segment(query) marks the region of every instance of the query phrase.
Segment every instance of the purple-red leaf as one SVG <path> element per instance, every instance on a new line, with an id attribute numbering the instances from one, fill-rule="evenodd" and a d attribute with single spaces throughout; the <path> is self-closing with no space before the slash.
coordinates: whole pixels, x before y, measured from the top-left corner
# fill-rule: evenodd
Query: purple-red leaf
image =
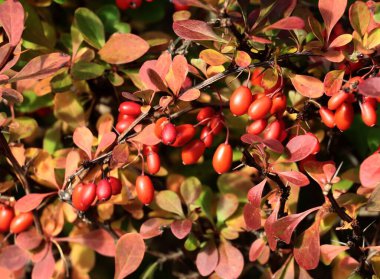
<path id="1" fill-rule="evenodd" d="M 259 238 L 258 237 L 252 244 L 249 251 L 249 261 L 253 262 L 255 261 L 259 258 L 263 251 L 266 245 L 266 244 L 263 239 Z"/>
<path id="2" fill-rule="evenodd" d="M 287 160 L 290 162 L 296 162 L 302 160 L 308 156 L 313 152 L 314 148 L 317 143 L 317 139 L 311 135 L 306 134 L 304 135 L 300 135 L 295 137 L 290 140 L 286 146 L 287 151 L 291 154 Z"/>
<path id="3" fill-rule="evenodd" d="M 249 203 L 244 206 L 243 211 L 244 220 L 246 225 L 247 230 L 258 230 L 261 226 L 261 219 L 260 208 L 258 207 L 253 206 L 251 203 Z"/>
<path id="4" fill-rule="evenodd" d="M 296 261 L 300 266 L 306 270 L 314 269 L 318 266 L 320 255 L 320 242 L 319 227 L 320 221 L 318 218 L 315 223 L 299 236 L 297 240 L 293 251 L 294 257 Z"/>
<path id="5" fill-rule="evenodd" d="M 40 261 L 34 265 L 32 272 L 32 279 L 47 279 L 51 278 L 54 272 L 55 268 L 55 261 L 53 255 L 51 247 L 48 252 L 44 258 Z"/>
<path id="6" fill-rule="evenodd" d="M 359 173 L 360 180 L 363 186 L 365 187 L 372 188 L 376 187 L 376 185 L 380 183 L 380 153 L 375 153 L 367 158 L 361 163 Z"/>
<path id="7" fill-rule="evenodd" d="M 277 200 L 275 205 L 272 204 L 273 211 L 270 215 L 266 220 L 264 226 L 264 228 L 269 246 L 272 251 L 276 250 L 277 243 L 277 239 L 275 236 L 274 225 L 277 220 L 280 206 L 280 202 L 278 197 L 277 196 Z"/>
<path id="8" fill-rule="evenodd" d="M 373 78 L 369 78 L 360 83 L 359 82 L 358 89 L 360 94 L 371 97 L 379 97 L 380 95 L 380 77 L 371 77 Z"/>
<path id="9" fill-rule="evenodd" d="M 140 265 L 143 259 L 145 252 L 145 244 L 143 239 L 141 235 L 137 233 L 127 233 L 121 237 L 118 241 L 116 246 L 115 269 L 115 274 L 114 279 L 121 279 L 126 277 L 135 271 Z"/>
<path id="10" fill-rule="evenodd" d="M 203 247 L 197 255 L 195 263 L 199 272 L 202 276 L 207 276 L 211 274 L 215 269 L 217 266 L 219 258 L 218 251 L 213 241 L 209 241 L 206 245 L 207 246 Z"/>
<path id="11" fill-rule="evenodd" d="M 177 21 L 173 23 L 173 29 L 176 35 L 187 40 L 197 41 L 202 40 L 206 41 L 208 40 L 220 42 L 224 41 L 222 38 L 215 34 L 210 25 L 203 21 L 195 20 L 180 20 L 182 21 Z"/>
<path id="12" fill-rule="evenodd" d="M 150 146 L 158 144 L 161 140 L 155 135 L 154 131 L 155 127 L 155 123 L 147 125 L 140 133 L 139 133 L 134 137 L 130 138 L 129 140 L 141 143 L 141 144 L 150 145 Z"/>
<path id="13" fill-rule="evenodd" d="M 287 171 L 283 172 L 277 172 L 278 176 L 287 182 L 296 186 L 300 187 L 309 185 L 310 183 L 309 179 L 303 173 L 296 171 Z"/>
<path id="14" fill-rule="evenodd" d="M 16 245 L 25 250 L 32 250 L 38 247 L 41 243 L 43 239 L 41 235 L 35 229 L 31 229 L 24 232 L 17 234 L 15 242 Z"/>
<path id="15" fill-rule="evenodd" d="M 10 45 L 14 47 L 17 46 L 21 39 L 22 34 L 24 29 L 24 15 L 25 17 L 24 10 L 22 4 L 18 1 L 12 0 L 8 0 L 0 5 L 0 22 L 2 26 L 8 37 Z"/>
<path id="16" fill-rule="evenodd" d="M 0 266 L 9 270 L 14 271 L 18 270 L 25 266 L 29 260 L 29 257 L 26 251 L 22 250 L 21 248 L 16 245 L 10 245 L 5 247 L 0 250 Z"/>
<path id="17" fill-rule="evenodd" d="M 140 230 L 140 235 L 145 239 L 147 239 L 155 237 L 161 235 L 163 232 L 163 228 L 167 226 L 172 223 L 172 220 L 170 220 L 159 218 L 151 218 L 146 221 L 141 225 Z"/>
<path id="18" fill-rule="evenodd" d="M 252 205 L 253 206 L 257 208 L 260 208 L 261 201 L 262 195 L 263 190 L 265 185 L 267 181 L 267 179 L 264 179 L 263 181 L 251 188 L 248 192 L 247 196 L 248 200 Z"/>
<path id="19" fill-rule="evenodd" d="M 284 149 L 284 147 L 281 142 L 275 139 L 263 139 L 262 143 L 267 147 L 273 151 L 280 154 L 283 153 Z"/>
<path id="20" fill-rule="evenodd" d="M 278 29 L 283 30 L 287 30 L 302 29 L 306 26 L 305 25 L 304 21 L 300 18 L 295 16 L 290 16 L 292 17 L 288 17 L 281 19 L 278 21 L 265 28 L 267 30 Z"/>
<path id="21" fill-rule="evenodd" d="M 345 9 L 347 5 L 347 0 L 333 0 L 335 1 L 327 0 L 319 0 L 318 5 L 320 12 L 325 23 L 325 25 L 327 32 L 327 42 L 333 28 L 342 16 L 344 13 Z"/>
<path id="22" fill-rule="evenodd" d="M 86 127 L 82 126 L 84 127 L 77 127 L 74 132 L 73 135 L 73 140 L 76 145 L 87 154 L 88 157 L 91 161 L 92 157 L 92 152 L 93 135 L 91 131 Z"/>
<path id="23" fill-rule="evenodd" d="M 53 193 L 43 193 L 45 194 L 34 193 L 28 194 L 24 196 L 16 202 L 15 206 L 15 210 L 21 212 L 28 212 L 33 210 L 39 206 L 43 200 L 44 199 L 49 196 L 56 194 L 56 192 L 51 192 Z"/>
<path id="24" fill-rule="evenodd" d="M 187 219 L 183 219 L 185 220 L 177 220 L 172 223 L 170 227 L 172 232 L 176 238 L 181 239 L 185 238 L 190 232 L 192 227 L 192 223 L 191 220 Z"/>
<path id="25" fill-rule="evenodd" d="M 200 90 L 195 88 L 192 88 L 186 91 L 182 94 L 179 96 L 179 100 L 188 102 L 193 101 L 199 98 L 200 96 Z"/>
<path id="26" fill-rule="evenodd" d="M 215 270 L 216 274 L 222 278 L 238 278 L 243 270 L 244 264 L 244 259 L 242 253 L 229 242 L 225 241 L 220 244 L 219 249 L 219 261 L 217 266 Z"/>

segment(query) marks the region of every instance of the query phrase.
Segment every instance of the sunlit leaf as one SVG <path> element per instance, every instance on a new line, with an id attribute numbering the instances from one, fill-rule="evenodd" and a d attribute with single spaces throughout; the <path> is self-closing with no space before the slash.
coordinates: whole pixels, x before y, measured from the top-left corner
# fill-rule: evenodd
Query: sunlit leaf
<path id="1" fill-rule="evenodd" d="M 219 257 L 218 251 L 213 241 L 208 241 L 206 245 L 201 249 L 197 255 L 195 263 L 199 272 L 202 276 L 207 276 L 211 274 L 215 269 L 216 268 L 218 263 Z"/>
<path id="2" fill-rule="evenodd" d="M 158 138 L 154 132 L 155 127 L 155 123 L 147 125 L 140 133 L 139 133 L 135 136 L 129 139 L 129 140 L 141 143 L 147 145 L 154 145 L 158 144 L 161 140 Z"/>
<path id="3" fill-rule="evenodd" d="M 26 251 L 22 250 L 21 248 L 16 245 L 10 245 L 5 247 L 4 246 L 1 250 L 0 257 L 0 266 L 9 270 L 14 271 L 18 270 L 25 266 L 29 260 L 29 257 Z"/>
<path id="4" fill-rule="evenodd" d="M 296 171 L 287 171 L 283 172 L 277 172 L 278 176 L 287 182 L 296 186 L 301 187 L 309 185 L 310 182 L 307 177 L 303 173 Z"/>
<path id="5" fill-rule="evenodd" d="M 380 184 L 380 153 L 376 153 L 368 157 L 361 163 L 360 168 L 359 174 L 361 183 L 365 187 L 374 188 L 379 182 Z"/>
<path id="6" fill-rule="evenodd" d="M 358 85 L 358 89 L 360 94 L 371 97 L 379 97 L 380 95 L 380 77 L 370 77 Z"/>
<path id="7" fill-rule="evenodd" d="M 341 246 L 326 244 L 320 246 L 320 250 L 321 260 L 325 265 L 330 265 L 333 260 L 342 252 L 347 250 L 350 248 L 347 246 Z"/>
<path id="8" fill-rule="evenodd" d="M 218 200 L 216 212 L 218 221 L 219 223 L 223 223 L 226 220 L 237 210 L 239 203 L 237 196 L 231 193 L 228 193 L 221 195 Z"/>
<path id="9" fill-rule="evenodd" d="M 306 97 L 313 98 L 318 98 L 322 96 L 324 92 L 324 86 L 322 82 L 318 79 L 312 76 L 300 75 L 297 74 L 290 77 L 290 79 L 297 92 Z"/>
<path id="10" fill-rule="evenodd" d="M 82 34 L 87 43 L 96 48 L 99 49 L 105 44 L 105 40 L 104 27 L 101 21 L 97 15 L 90 10 L 86 8 L 81 7 L 76 10 L 74 15 L 76 24 L 79 30 Z"/>
<path id="11" fill-rule="evenodd" d="M 370 12 L 367 5 L 363 2 L 361 1 L 356 1 L 350 6 L 349 13 L 349 18 L 351 25 L 355 31 L 359 33 L 362 37 L 366 32 L 370 22 L 371 16 Z"/>
<path id="12" fill-rule="evenodd" d="M 319 222 L 318 218 L 312 225 L 297 238 L 293 251 L 294 257 L 296 261 L 300 266 L 306 270 L 314 269 L 318 266 L 320 253 L 320 245 Z"/>
<path id="13" fill-rule="evenodd" d="M 178 215 L 184 217 L 184 214 L 182 209 L 181 202 L 179 197 L 175 192 L 168 190 L 163 190 L 165 191 L 160 191 L 155 197 L 157 205 L 162 209 L 164 210 Z"/>
<path id="14" fill-rule="evenodd" d="M 244 206 L 243 211 L 244 220 L 246 225 L 246 228 L 249 230 L 258 230 L 261 226 L 261 219 L 260 208 L 256 207 L 250 203 L 249 203 Z"/>
<path id="15" fill-rule="evenodd" d="M 155 237 L 160 235 L 163 233 L 163 229 L 172 223 L 172 220 L 165 219 L 159 218 L 150 218 L 141 225 L 140 230 L 140 235 L 145 239 L 147 239 Z"/>
<path id="16" fill-rule="evenodd" d="M 189 177 L 181 184 L 180 188 L 180 192 L 182 197 L 187 205 L 193 204 L 192 203 L 196 200 L 197 200 L 200 194 L 202 189 L 202 185 L 198 178 L 196 177 Z"/>
<path id="17" fill-rule="evenodd" d="M 208 65 L 215 66 L 223 65 L 225 63 L 229 61 L 227 57 L 221 53 L 215 50 L 211 49 L 205 49 L 200 52 L 199 57 L 200 58 L 205 61 Z"/>
<path id="18" fill-rule="evenodd" d="M 323 19 L 324 20 L 327 32 L 327 37 L 328 39 L 333 28 L 342 16 L 344 13 L 345 9 L 347 5 L 347 0 L 338 0 L 334 1 L 324 0 L 319 0 L 318 3 L 318 7 Z"/>
<path id="19" fill-rule="evenodd" d="M 324 82 L 324 87 L 325 93 L 327 96 L 331 96 L 340 90 L 342 86 L 343 82 L 344 70 L 334 70 L 329 72 L 325 75 Z"/>
<path id="20" fill-rule="evenodd" d="M 197 41 L 200 40 L 208 40 L 220 42 L 225 42 L 222 38 L 215 34 L 211 27 L 207 23 L 203 21 L 195 20 L 183 20 L 181 21 L 177 21 L 173 23 L 173 29 L 177 36 L 189 40 Z"/>
<path id="21" fill-rule="evenodd" d="M 249 261 L 253 262 L 257 260 L 260 256 L 264 249 L 266 245 L 266 244 L 262 238 L 257 238 L 252 244 L 249 251 Z"/>
<path id="22" fill-rule="evenodd" d="M 112 132 L 108 132 L 103 135 L 99 144 L 96 151 L 94 156 L 96 157 L 101 153 L 105 151 L 109 147 L 113 144 L 116 138 L 116 134 Z"/>
<path id="23" fill-rule="evenodd" d="M 306 135 L 300 135 L 293 138 L 287 143 L 286 148 L 290 155 L 287 159 L 290 162 L 296 162 L 304 159 L 312 153 L 316 144 L 319 143 L 317 139 L 311 135 L 310 135 L 304 134 Z"/>
<path id="24" fill-rule="evenodd" d="M 303 29 L 305 26 L 304 20 L 300 18 L 295 16 L 292 16 L 288 17 L 281 19 L 265 28 L 267 30 L 275 29 L 286 30 Z"/>
<path id="25" fill-rule="evenodd" d="M 83 126 L 75 129 L 73 136 L 73 140 L 76 145 L 85 152 L 89 159 L 91 160 L 92 158 L 92 152 L 93 134 L 87 127 Z"/>
<path id="26" fill-rule="evenodd" d="M 28 212 L 33 210 L 37 208 L 46 197 L 56 194 L 55 192 L 51 193 L 44 193 L 46 194 L 40 193 L 34 193 L 28 194 L 24 196 L 16 202 L 15 206 L 15 210 L 19 211 L 20 212 Z"/>

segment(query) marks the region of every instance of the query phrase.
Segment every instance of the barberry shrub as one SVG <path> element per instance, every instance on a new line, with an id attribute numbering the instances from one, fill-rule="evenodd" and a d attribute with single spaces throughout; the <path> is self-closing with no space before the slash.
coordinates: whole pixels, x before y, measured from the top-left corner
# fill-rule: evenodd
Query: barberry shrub
<path id="1" fill-rule="evenodd" d="M 380 278 L 380 225 L 380 129 L 378 125 L 380 94 L 380 4 L 374 1 L 316 0 L 311 1 L 279 0 L 252 1 L 246 0 L 166 0 L 48 1 L 3 0 L 0 5 L 1 42 L 0 52 L 0 273 L 2 278 L 123 278 L 129 276 L 136 278 L 172 277 L 185 278 Z"/>

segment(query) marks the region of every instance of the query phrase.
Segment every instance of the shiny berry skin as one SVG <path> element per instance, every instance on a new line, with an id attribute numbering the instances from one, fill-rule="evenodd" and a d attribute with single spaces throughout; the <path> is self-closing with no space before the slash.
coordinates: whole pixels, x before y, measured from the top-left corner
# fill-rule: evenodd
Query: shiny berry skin
<path id="1" fill-rule="evenodd" d="M 146 155 L 147 168 L 149 173 L 153 175 L 157 173 L 160 169 L 161 164 L 160 163 L 160 159 L 159 155 L 155 152 L 152 151 Z"/>
<path id="2" fill-rule="evenodd" d="M 251 76 L 251 84 L 255 86 L 262 86 L 261 84 L 263 77 L 263 73 L 265 69 L 261 67 L 258 67 L 254 69 Z"/>
<path id="3" fill-rule="evenodd" d="M 206 148 L 208 148 L 212 146 L 213 142 L 214 136 L 209 127 L 205 126 L 201 131 L 200 135 L 200 139 L 204 142 Z"/>
<path id="4" fill-rule="evenodd" d="M 124 114 L 137 117 L 141 112 L 141 105 L 138 104 L 134 102 L 128 101 L 124 102 L 119 105 L 119 112 L 120 114 Z"/>
<path id="5" fill-rule="evenodd" d="M 129 128 L 134 121 L 136 119 L 132 118 L 127 119 L 123 120 L 122 120 L 117 123 L 115 128 L 116 128 L 117 131 L 121 134 L 127 129 Z"/>
<path id="6" fill-rule="evenodd" d="M 377 116 L 375 106 L 369 101 L 365 101 L 361 106 L 361 117 L 364 124 L 370 127 L 373 127 L 377 122 Z"/>
<path id="7" fill-rule="evenodd" d="M 204 142 L 199 139 L 194 139 L 189 143 L 182 148 L 181 156 L 184 165 L 188 165 L 197 163 L 199 159 L 203 154 L 205 150 L 206 146 L 205 146 Z"/>
<path id="8" fill-rule="evenodd" d="M 112 195 L 112 187 L 108 180 L 109 179 L 101 179 L 97 184 L 96 192 L 97 198 L 100 201 L 105 201 L 109 199 Z"/>
<path id="9" fill-rule="evenodd" d="M 158 153 L 159 149 L 157 145 L 150 146 L 148 145 L 144 145 L 143 150 L 143 155 L 146 156 L 151 152 L 153 152 Z"/>
<path id="10" fill-rule="evenodd" d="M 265 119 L 260 119 L 256 120 L 249 125 L 246 130 L 249 134 L 257 135 L 264 131 L 267 125 L 267 120 Z"/>
<path id="11" fill-rule="evenodd" d="M 119 114 L 118 117 L 118 122 L 125 120 L 129 120 L 127 121 L 133 120 L 132 123 L 135 119 L 135 117 L 130 115 L 124 114 Z"/>
<path id="12" fill-rule="evenodd" d="M 359 84 L 364 81 L 364 79 L 358 76 L 357 76 L 349 79 L 347 83 L 343 85 L 342 89 L 347 92 L 357 92 Z"/>
<path id="13" fill-rule="evenodd" d="M 211 107 L 205 107 L 201 109 L 200 110 L 198 113 L 196 118 L 198 122 L 202 122 L 202 125 L 205 125 L 209 122 L 204 119 L 209 119 L 215 115 L 215 110 Z"/>
<path id="14" fill-rule="evenodd" d="M 229 144 L 223 143 L 218 146 L 218 147 L 215 152 L 213 157 L 212 164 L 215 171 L 219 174 L 221 174 L 229 171 L 231 168 L 233 156 L 233 152 L 231 147 Z"/>
<path id="15" fill-rule="evenodd" d="M 25 213 L 20 213 L 20 214 L 14 217 L 10 225 L 10 232 L 11 232 L 15 234 L 20 233 L 26 230 L 31 226 L 32 226 L 34 221 L 32 212 L 23 212 Z"/>
<path id="16" fill-rule="evenodd" d="M 176 0 L 172 0 L 172 2 L 176 11 L 178 11 L 189 10 L 189 6 L 182 4 L 180 1 Z"/>
<path id="17" fill-rule="evenodd" d="M 162 117 L 158 119 L 155 124 L 155 128 L 154 131 L 157 137 L 161 139 L 162 135 L 162 131 L 165 126 L 169 123 L 169 121 L 167 117 Z"/>
<path id="18" fill-rule="evenodd" d="M 347 103 L 343 103 L 336 111 L 334 116 L 334 120 L 338 128 L 342 131 L 349 129 L 354 119 L 354 112 L 352 104 Z"/>
<path id="19" fill-rule="evenodd" d="M 337 92 L 329 99 L 328 104 L 328 109 L 331 110 L 335 110 L 347 100 L 349 96 L 349 93 L 347 93 L 342 90 L 338 92 Z"/>
<path id="20" fill-rule="evenodd" d="M 373 97 L 363 96 L 363 103 L 370 103 L 376 111 L 377 106 L 377 102 L 376 98 Z"/>
<path id="21" fill-rule="evenodd" d="M 270 110 L 270 114 L 276 114 L 281 115 L 285 112 L 286 108 L 287 102 L 286 96 L 282 93 L 278 93 L 280 94 L 276 94 L 272 99 L 272 105 Z"/>
<path id="22" fill-rule="evenodd" d="M 335 126 L 334 113 L 332 111 L 325 107 L 321 107 L 319 110 L 319 113 L 321 117 L 322 122 L 327 126 L 327 127 L 332 128 Z"/>
<path id="23" fill-rule="evenodd" d="M 121 10 L 127 10 L 130 6 L 130 4 L 131 0 L 116 0 L 115 2 L 117 7 Z"/>
<path id="24" fill-rule="evenodd" d="M 267 139 L 276 139 L 276 140 L 280 138 L 283 128 L 282 130 L 282 126 L 280 120 L 276 120 L 268 124 L 268 125 L 264 132 L 264 138 Z"/>
<path id="25" fill-rule="evenodd" d="M 189 124 L 183 124 L 176 127 L 176 132 L 177 134 L 176 139 L 172 145 L 170 146 L 177 147 L 181 147 L 188 143 L 195 135 L 196 134 L 196 130 L 193 125 Z"/>
<path id="26" fill-rule="evenodd" d="M 248 112 L 250 119 L 255 120 L 261 119 L 265 117 L 270 111 L 272 104 L 272 100 L 268 96 L 264 96 L 264 97 L 258 99 L 253 102 L 250 106 Z"/>
<path id="27" fill-rule="evenodd" d="M 248 87 L 244 86 L 240 86 L 235 90 L 231 96 L 229 104 L 230 108 L 230 110 L 234 115 L 239 116 L 240 116 L 247 113 L 249 107 L 252 102 L 253 99 L 251 91 Z"/>
<path id="28" fill-rule="evenodd" d="M 151 180 L 148 176 L 142 175 L 141 175 L 137 177 L 135 187 L 138 199 L 145 205 L 148 205 L 153 201 L 154 197 L 154 188 Z"/>
<path id="29" fill-rule="evenodd" d="M 317 143 L 316 143 L 314 148 L 311 154 L 315 155 L 316 154 L 320 151 L 320 144 L 318 139 L 313 133 L 309 132 L 307 133 L 306 134 L 311 136 L 315 138 L 317 141 Z"/>
<path id="30" fill-rule="evenodd" d="M 94 201 L 96 197 L 96 190 L 97 188 L 95 183 L 91 183 L 85 184 L 79 183 L 81 184 L 76 185 L 72 193 L 72 204 L 77 210 L 82 211 L 86 211 L 91 205 Z"/>
<path id="31" fill-rule="evenodd" d="M 12 208 L 4 205 L 2 204 L 0 204 L 0 232 L 3 233 L 8 232 L 10 228 L 10 225 L 14 216 L 14 212 Z"/>
<path id="32" fill-rule="evenodd" d="M 122 185 L 121 181 L 118 178 L 111 176 L 107 178 L 107 181 L 110 183 L 112 191 L 112 195 L 116 195 L 121 193 Z"/>
<path id="33" fill-rule="evenodd" d="M 165 145 L 169 145 L 173 143 L 176 139 L 177 135 L 177 131 L 175 125 L 171 123 L 168 123 L 163 127 L 161 137 L 162 141 Z"/>
<path id="34" fill-rule="evenodd" d="M 224 125 L 223 124 L 221 119 L 219 116 L 211 119 L 210 124 L 210 128 L 213 134 L 215 135 L 219 134 L 222 130 Z"/>

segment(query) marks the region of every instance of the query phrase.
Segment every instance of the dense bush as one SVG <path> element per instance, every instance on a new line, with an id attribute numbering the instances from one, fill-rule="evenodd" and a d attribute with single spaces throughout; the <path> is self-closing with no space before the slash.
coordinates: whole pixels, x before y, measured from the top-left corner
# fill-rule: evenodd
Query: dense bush
<path id="1" fill-rule="evenodd" d="M 4 0 L 0 5 L 1 42 L 0 47 L 0 222 L 0 273 L 2 278 L 110 278 L 123 278 L 129 275 L 135 278 L 198 278 L 204 276 L 215 278 L 371 278 L 380 276 L 379 216 L 380 206 L 380 134 L 377 105 L 380 101 L 380 4 L 373 1 L 321 0 L 304 1 L 288 0 L 156 0 L 152 1 L 132 0 L 82 1 L 70 0 Z"/>

